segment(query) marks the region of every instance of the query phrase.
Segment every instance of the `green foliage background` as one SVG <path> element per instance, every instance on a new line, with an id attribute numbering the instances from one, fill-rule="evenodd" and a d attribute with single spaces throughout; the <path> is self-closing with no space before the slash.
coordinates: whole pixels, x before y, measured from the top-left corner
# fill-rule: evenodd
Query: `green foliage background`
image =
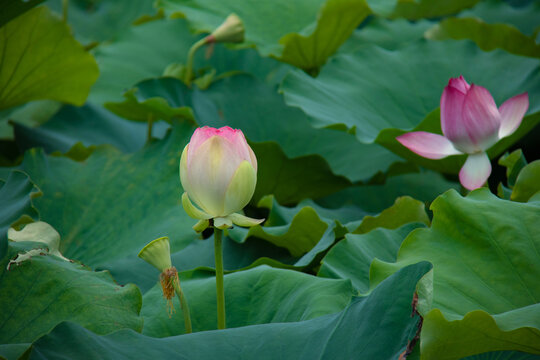
<path id="1" fill-rule="evenodd" d="M 540 111 L 540 5 L 539 1 L 465 0 L 275 0 L 271 1 L 239 0 L 69 0 L 66 20 L 62 0 L 32 1 L 13 0 L 0 4 L 0 357 L 8 359 L 76 358 L 82 354 L 89 359 L 177 358 L 184 359 L 494 359 L 540 359 Z M 258 158 L 258 184 L 245 215 L 267 219 L 260 227 L 228 229 L 223 243 L 228 330 L 216 330 L 215 263 L 211 229 L 196 235 L 193 220 L 182 210 L 178 167 L 180 154 L 197 126 L 241 128 Z M 514 95 L 528 91 L 530 106 L 518 131 L 487 150 L 494 168 L 487 187 L 467 193 L 456 180 L 464 155 L 437 160 L 422 159 L 397 143 L 395 137 L 413 129 L 440 133 L 439 100 L 448 78 L 461 75 L 490 91 L 498 105 Z M 145 244 L 163 235 L 171 239 L 172 260 L 191 308 L 195 333 L 186 335 L 178 299 L 172 301 L 176 311 L 169 317 L 156 270 L 136 256 Z M 190 46 L 221 23 L 231 13 L 236 13 L 245 24 L 245 43 L 216 45 L 196 54 L 194 87 L 185 86 L 182 73 Z M 19 241 L 12 229 L 28 231 L 24 224 L 40 221 L 49 224 L 61 236 L 58 250 L 41 233 Z M 52 255 L 57 250 L 68 260 Z"/>

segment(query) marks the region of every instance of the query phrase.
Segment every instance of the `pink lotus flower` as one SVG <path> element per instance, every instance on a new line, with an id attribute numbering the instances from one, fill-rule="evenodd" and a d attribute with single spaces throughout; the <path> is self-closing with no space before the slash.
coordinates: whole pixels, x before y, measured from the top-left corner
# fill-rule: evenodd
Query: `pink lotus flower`
<path id="1" fill-rule="evenodd" d="M 395 138 L 402 144 L 420 156 L 431 159 L 440 159 L 451 155 L 462 154 L 469 154 L 465 163 L 459 173 L 460 182 L 466 189 L 473 190 L 484 185 L 491 172 L 491 163 L 485 151 L 499 140 L 512 134 L 518 128 L 529 105 L 528 94 L 524 93 L 513 97 L 505 101 L 498 109 L 489 91 L 482 87 L 474 84 L 469 85 L 461 75 L 459 78 L 451 78 L 444 90 L 441 99 L 441 125 L 444 136 L 426 132 L 413 132 L 404 134 Z"/>
<path id="2" fill-rule="evenodd" d="M 188 145 L 183 150 L 180 163 L 180 179 L 185 192 L 182 197 L 183 206 L 189 216 L 201 220 L 194 228 L 198 231 L 204 230 L 209 224 L 209 219 L 213 219 L 215 227 L 222 228 L 230 227 L 234 223 L 241 226 L 252 226 L 264 221 L 250 218 L 236 212 L 243 209 L 250 201 L 255 190 L 257 175 L 257 161 L 241 130 L 233 129 L 227 126 L 217 129 L 206 126 L 195 130 Z M 198 205 L 199 209 L 193 205 L 191 201 Z"/>

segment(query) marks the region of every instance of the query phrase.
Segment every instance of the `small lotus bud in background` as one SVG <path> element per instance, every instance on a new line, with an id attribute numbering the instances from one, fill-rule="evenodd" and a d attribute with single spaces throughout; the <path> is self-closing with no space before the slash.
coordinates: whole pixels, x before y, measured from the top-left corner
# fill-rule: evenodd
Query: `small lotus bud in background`
<path id="1" fill-rule="evenodd" d="M 244 41 L 244 35 L 245 29 L 242 21 L 237 15 L 233 13 L 228 16 L 223 23 L 210 34 L 207 38 L 207 42 L 235 43 L 240 43 Z"/>
<path id="2" fill-rule="evenodd" d="M 205 126 L 206 127 L 196 129 L 189 143 L 183 150 L 180 163 L 180 179 L 185 192 L 182 198 L 183 206 L 188 215 L 201 221 L 194 227 L 196 231 L 203 231 L 209 224 L 209 220 L 213 219 L 214 226 L 221 229 L 229 227 L 234 223 L 240 226 L 253 226 L 261 223 L 265 219 L 253 219 L 237 213 L 247 205 L 254 194 L 257 177 L 257 161 L 255 155 L 249 146 L 241 130 L 233 129 L 227 126 L 217 129 Z M 195 203 L 200 209 L 196 208 L 191 201 Z"/>
<path id="3" fill-rule="evenodd" d="M 465 153 L 469 155 L 459 174 L 461 184 L 470 191 L 482 186 L 487 180 L 491 172 L 491 164 L 486 151 L 501 139 L 510 135 L 517 130 L 529 106 L 528 93 L 522 93 L 507 100 L 498 108 L 488 90 L 480 86 L 473 84 L 469 85 L 461 75 L 459 78 L 451 78 L 442 95 L 440 108 L 441 126 L 444 136 L 426 132 L 413 132 L 400 135 L 396 139 L 410 150 L 423 157 L 431 159 L 440 159 L 447 156 Z"/>
<path id="4" fill-rule="evenodd" d="M 212 33 L 194 43 L 189 50 L 187 57 L 186 70 L 184 76 L 184 83 L 189 87 L 191 87 L 194 72 L 193 68 L 194 56 L 198 49 L 208 44 L 221 43 L 240 43 L 244 41 L 244 26 L 242 21 L 236 14 L 230 14 L 221 25 L 216 28 Z"/>
<path id="5" fill-rule="evenodd" d="M 176 268 L 172 266 L 170 252 L 170 245 L 168 237 L 161 237 L 150 242 L 139 252 L 138 256 L 160 271 L 160 282 L 164 297 L 167 301 L 168 314 L 170 318 L 174 312 L 174 308 L 172 300 L 176 292 L 180 302 L 184 316 L 184 322 L 186 333 L 192 333 L 191 321 L 188 304 L 180 286 L 179 277 Z"/>

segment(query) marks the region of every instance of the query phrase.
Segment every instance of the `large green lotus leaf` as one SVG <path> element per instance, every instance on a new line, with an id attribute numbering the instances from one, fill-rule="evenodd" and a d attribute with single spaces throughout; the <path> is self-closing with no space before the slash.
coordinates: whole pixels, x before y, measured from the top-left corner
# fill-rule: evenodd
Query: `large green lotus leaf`
<path id="1" fill-rule="evenodd" d="M 347 280 L 322 279 L 300 272 L 273 268 L 265 266 L 260 266 L 250 270 L 233 273 L 225 276 L 224 280 L 227 317 L 227 329 L 250 325 L 269 323 L 279 323 L 303 321 L 324 315 L 336 313 L 344 309 L 350 301 L 353 294 L 351 283 Z M 167 302 L 163 297 L 161 285 L 158 284 L 144 295 L 141 315 L 144 319 L 143 334 L 154 337 L 165 337 L 183 334 L 185 330 L 179 302 L 177 296 L 172 303 L 178 312 L 169 318 L 167 311 Z M 215 277 L 180 281 L 185 295 L 189 302 L 193 327 L 193 331 L 213 330 L 217 328 L 216 301 L 215 294 L 216 290 Z"/>
<path id="2" fill-rule="evenodd" d="M 43 2 L 45 0 L 14 0 L 12 1 L 3 1 L 0 5 L 0 27 L 7 23 L 11 20 L 15 18 Z"/>
<path id="3" fill-rule="evenodd" d="M 75 37 L 80 41 L 84 43 L 89 43 L 93 41 L 99 42 L 114 39 L 124 29 L 129 27 L 135 20 L 141 16 L 155 12 L 153 9 L 152 2 L 147 0 L 103 0 L 90 2 L 86 0 L 70 0 L 68 6 L 68 22 L 73 29 Z M 63 0 L 47 0 L 47 6 L 59 14 L 62 14 L 62 6 Z"/>
<path id="4" fill-rule="evenodd" d="M 512 190 L 511 200 L 524 202 L 529 200 L 532 196 L 539 192 L 540 192 L 540 160 L 536 160 L 529 164 L 524 167 L 519 173 L 517 177 L 516 181 Z"/>
<path id="5" fill-rule="evenodd" d="M 68 28 L 64 23 L 51 14 L 47 8 L 42 6 L 33 9 L 18 17 L 1 28 L 0 35 L 0 41 L 3 45 L 0 54 L 2 61 L 0 65 L 0 109 L 4 109 L 22 104 L 32 100 L 49 99 L 80 105 L 84 103 L 92 85 L 98 77 L 98 67 L 93 57 L 85 51 L 79 43 L 72 37 Z"/>
<path id="6" fill-rule="evenodd" d="M 166 138 L 152 143 L 134 154 L 126 155 L 109 146 L 103 146 L 96 149 L 90 157 L 83 162 L 77 162 L 65 157 L 46 156 L 42 150 L 32 149 L 26 153 L 22 168 L 43 192 L 43 196 L 33 201 L 40 214 L 40 219 L 52 225 L 62 235 L 61 251 L 66 257 L 79 260 L 90 266 L 106 268 L 111 261 L 135 256 L 144 245 L 155 238 L 166 235 L 170 237 L 173 251 L 177 251 L 197 237 L 191 227 L 194 222 L 183 210 L 179 200 L 182 192 L 178 174 L 179 159 L 182 150 L 193 132 L 193 126 L 180 122 Z"/>
<path id="7" fill-rule="evenodd" d="M 47 122 L 39 127 L 28 127 L 18 123 L 13 124 L 17 146 L 23 151 L 36 147 L 42 147 L 47 152 L 60 151 L 64 153 L 68 151 L 79 141 L 85 146 L 109 144 L 124 152 L 135 152 L 144 146 L 147 136 L 147 125 L 125 120 L 98 106 L 88 103 L 81 107 L 66 105 Z M 153 124 L 153 136 L 160 138 L 164 136 L 168 126 L 164 122 Z"/>
<path id="8" fill-rule="evenodd" d="M 95 55 L 100 67 L 101 74 L 88 99 L 97 104 L 122 101 L 124 91 L 144 79 L 161 76 L 168 65 L 175 63 L 185 63 L 189 47 L 200 38 L 190 33 L 184 19 L 160 19 L 129 28 L 110 44 L 103 44 L 95 50 Z M 210 59 L 206 59 L 203 50 L 196 55 L 194 63 L 196 69 L 207 67 L 215 68 L 218 73 L 224 73 L 234 71 L 247 71 L 263 79 L 275 82 L 274 77 L 281 78 L 276 72 L 280 72 L 283 67 L 279 62 L 266 58 L 262 58 L 252 49 L 234 51 L 218 45 L 214 49 L 214 53 Z"/>
<path id="9" fill-rule="evenodd" d="M 123 102 L 115 103 L 106 103 L 105 107 L 114 113 L 126 119 L 145 122 L 163 120 L 172 123 L 174 119 L 185 119 L 194 121 L 192 110 L 187 107 L 171 107 L 166 100 L 160 97 L 145 99 L 140 102 L 136 95 L 138 89 L 136 88 L 127 91 L 124 95 L 125 99 Z"/>
<path id="10" fill-rule="evenodd" d="M 135 285 L 129 285 L 122 287 L 116 284 L 108 272 L 96 272 L 78 263 L 66 261 L 51 255 L 37 255 L 28 260 L 12 265 L 8 270 L 8 264 L 11 259 L 32 249 L 35 242 L 22 242 L 20 243 L 10 243 L 7 254 L 0 263 L 0 303 L 2 310 L 0 314 L 0 343 L 28 343 L 47 333 L 61 321 L 73 321 L 99 334 L 105 334 L 123 328 L 129 328 L 138 331 L 142 330 L 143 321 L 138 315 L 142 305 L 141 293 Z"/>
<path id="11" fill-rule="evenodd" d="M 527 36 L 534 36 L 539 29 L 538 16 L 538 12 L 540 9 L 540 4 L 534 1 L 526 2 L 521 4 L 496 0 L 480 1 L 472 8 L 459 13 L 459 17 L 476 17 L 490 24 L 508 24 L 513 26 Z"/>
<path id="12" fill-rule="evenodd" d="M 433 28 L 429 30 L 426 35 L 429 39 L 436 40 L 456 39 L 454 40 L 468 39 L 473 40 L 482 50 L 489 51 L 499 48 L 513 54 L 539 58 L 540 56 L 540 45 L 536 43 L 534 38 L 526 36 L 512 26 L 504 24 L 488 24 L 477 18 L 450 18 L 444 20 Z"/>
<path id="13" fill-rule="evenodd" d="M 7 109 L 0 112 L 0 139 L 9 139 L 14 137 L 14 123 L 20 124 L 31 127 L 39 126 L 49 120 L 62 106 L 61 102 L 50 100 L 36 100 L 17 107 Z"/>
<path id="14" fill-rule="evenodd" d="M 257 184 L 252 201 L 256 202 L 265 195 L 272 194 L 283 204 L 294 204 L 304 199 L 325 196 L 350 186 L 351 182 L 345 177 L 336 175 L 332 170 L 325 159 L 318 155 L 309 155 L 291 158 L 286 155 L 281 147 L 275 142 L 250 143 L 258 161 L 258 177 Z"/>
<path id="15" fill-rule="evenodd" d="M 264 324 L 225 330 L 209 331 L 160 339 L 148 337 L 129 330 L 122 330 L 106 336 L 99 336 L 79 326 L 69 323 L 61 324 L 48 335 L 35 342 L 31 350 L 30 359 L 67 357 L 71 358 L 79 356 L 83 348 L 86 359 L 176 358 L 191 359 L 241 358 L 246 359 L 297 359 L 301 360 L 316 359 L 396 359 L 405 348 L 409 339 L 413 338 L 418 319 L 411 317 L 411 300 L 418 281 L 432 266 L 424 262 L 404 269 L 385 281 L 367 297 L 354 299 L 349 306 L 339 313 L 299 322 Z"/>
<path id="16" fill-rule="evenodd" d="M 433 358 L 445 360 L 460 358 L 465 355 L 499 350 L 516 349 L 520 351 L 536 354 L 532 359 L 538 359 L 540 352 L 539 344 L 540 332 L 536 326 L 523 326 L 532 319 L 538 319 L 540 311 L 537 305 L 530 309 L 524 308 L 525 311 L 493 316 L 479 309 L 466 314 L 461 321 L 448 321 L 439 309 L 434 309 L 425 315 L 421 341 L 422 358 L 429 359 Z M 500 318 L 507 320 L 508 316 L 515 318 L 509 322 L 516 323 L 516 327 L 505 329 L 500 326 Z"/>
<path id="17" fill-rule="evenodd" d="M 291 2 L 286 0 L 278 0 L 271 2 L 227 0 L 217 3 L 211 0 L 193 0 L 189 1 L 167 0 L 161 0 L 157 3 L 174 16 L 184 17 L 188 19 L 192 28 L 198 32 L 210 32 L 219 26 L 229 14 L 234 13 L 238 15 L 244 23 L 245 31 L 245 43 L 256 47 L 263 56 L 270 56 L 293 65 L 310 72 L 316 72 L 347 38 L 370 12 L 365 0 L 303 0 Z"/>
<path id="18" fill-rule="evenodd" d="M 344 239 L 335 245 L 322 260 L 322 263 L 317 276 L 340 279 L 350 279 L 353 285 L 361 294 L 369 292 L 370 286 L 369 271 L 371 263 L 374 258 L 389 262 L 396 261 L 398 250 L 403 240 L 412 230 L 425 226 L 421 223 L 410 223 L 393 230 L 382 228 L 375 229 L 365 234 L 347 234 Z"/>
<path id="19" fill-rule="evenodd" d="M 515 8 L 502 1 L 486 1 L 478 4 L 474 9 L 462 13 L 457 17 L 445 19 L 428 31 L 425 35 L 431 39 L 441 40 L 448 39 L 471 39 L 482 49 L 488 51 L 499 48 L 514 54 L 535 57 L 540 57 L 540 45 L 535 41 L 534 27 L 538 27 L 538 19 L 540 15 L 540 5 L 532 3 L 522 8 Z M 521 27 L 527 34 L 520 32 Z"/>
<path id="20" fill-rule="evenodd" d="M 470 8 L 481 0 L 420 0 L 416 1 L 404 0 L 398 0 L 395 8 L 390 17 L 396 18 L 397 17 L 403 17 L 410 20 L 417 20 L 423 18 L 436 18 L 457 13 L 463 9 Z"/>
<path id="21" fill-rule="evenodd" d="M 344 126 L 355 130 L 358 140 L 367 143 L 373 142 L 382 130 L 389 129 L 412 130 L 439 106 L 441 94 L 450 77 L 462 75 L 470 82 L 486 87 L 492 94 L 498 104 L 517 94 L 528 91 L 531 105 L 527 114 L 534 114 L 540 110 L 540 89 L 538 77 L 534 75 L 539 69 L 538 61 L 509 54 L 502 51 L 483 52 L 469 41 L 451 42 L 435 42 L 422 40 L 392 51 L 369 45 L 351 54 L 339 54 L 322 71 L 316 79 L 298 71 L 291 71 L 281 85 L 288 105 L 298 106 L 313 118 L 313 123 L 318 126 Z M 526 117 L 523 122 L 522 127 L 531 121 Z M 402 146 L 401 154 L 407 149 Z"/>
<path id="22" fill-rule="evenodd" d="M 334 54 L 344 41 L 346 41 L 354 29 L 371 13 L 371 9 L 367 6 L 365 0 L 327 0 L 323 6 L 317 18 L 317 23 L 314 31 L 312 31 L 313 25 L 309 26 L 299 33 L 290 33 L 280 38 L 279 43 L 284 46 L 281 55 L 273 54 L 275 58 L 300 68 L 312 74 L 317 74 L 321 66 L 324 65 L 329 57 Z"/>
<path id="23" fill-rule="evenodd" d="M 7 239 L 6 235 L 8 230 L 11 225 L 25 215 L 35 220 L 39 219 L 38 213 L 32 203 L 32 198 L 40 194 L 39 190 L 32 182 L 25 173 L 16 170 L 11 172 L 5 180 L 0 180 L 0 202 L 2 205 L 0 208 L 0 257 L 3 258 L 7 250 Z"/>
<path id="24" fill-rule="evenodd" d="M 438 18 L 442 16 L 454 14 L 465 8 L 469 8 L 480 0 L 418 0 L 414 1 L 408 0 L 367 0 L 369 5 L 373 12 L 380 16 L 395 18 L 399 18 L 403 17 L 412 20 L 418 20 L 424 18 Z"/>
<path id="25" fill-rule="evenodd" d="M 281 206 L 274 198 L 273 196 L 267 196 L 259 201 L 258 206 L 269 209 L 270 211 L 264 224 L 266 226 L 280 226 L 291 222 L 301 209 L 308 207 L 314 209 L 320 218 L 322 220 L 328 223 L 334 220 L 336 220 L 343 224 L 354 222 L 365 217 L 368 213 L 357 206 L 351 205 L 334 208 L 326 208 L 318 204 L 314 201 L 310 199 L 305 200 L 301 202 L 294 207 Z"/>
<path id="26" fill-rule="evenodd" d="M 259 202 L 259 206 L 266 207 L 271 209 L 264 226 L 280 226 L 291 222 L 301 209 L 308 207 L 314 209 L 322 221 L 329 223 L 335 220 L 345 225 L 348 230 L 355 233 L 366 233 L 377 227 L 383 227 L 391 229 L 399 227 L 404 224 L 411 222 L 422 222 L 426 224 L 430 222 L 425 209 L 425 204 L 408 196 L 402 197 L 398 197 L 392 205 L 377 214 L 363 210 L 360 206 L 348 204 L 341 207 L 331 208 L 324 207 L 311 200 L 305 200 L 294 207 L 289 207 L 281 206 L 274 201 L 271 206 L 266 202 L 272 198 L 264 198 Z"/>
<path id="27" fill-rule="evenodd" d="M 25 353 L 31 345 L 31 343 L 20 343 L 18 344 L 0 344 L 0 359 L 4 360 L 19 359 L 21 355 Z"/>
<path id="28" fill-rule="evenodd" d="M 366 25 L 354 31 L 347 41 L 342 45 L 338 51 L 340 53 L 352 53 L 362 48 L 367 44 L 373 44 L 389 50 L 394 50 L 406 44 L 422 39 L 426 30 L 433 26 L 432 21 L 422 20 L 413 22 L 403 19 L 390 20 L 378 17 L 373 17 Z"/>
<path id="29" fill-rule="evenodd" d="M 299 267 L 309 266 L 326 251 L 347 232 L 364 233 L 378 227 L 393 229 L 410 222 L 418 222 L 429 223 L 424 204 L 409 197 L 403 197 L 397 199 L 393 205 L 376 216 L 365 215 L 360 209 L 350 207 L 334 209 L 327 209 L 308 201 L 303 202 L 294 208 L 281 207 L 275 200 L 272 205 L 264 205 L 271 209 L 264 227 L 258 226 L 249 229 L 236 228 L 229 231 L 230 236 L 237 241 L 243 242 L 251 238 L 263 239 L 277 246 L 286 248 L 293 257 L 300 258 L 291 265 Z M 344 228 L 341 224 L 346 219 L 351 220 Z"/>
<path id="30" fill-rule="evenodd" d="M 408 196 L 404 196 L 396 199 L 395 203 L 390 207 L 386 209 L 376 216 L 365 216 L 357 226 L 352 227 L 352 234 L 360 234 L 367 233 L 376 228 L 381 227 L 389 229 L 394 229 L 411 222 L 417 222 L 429 225 L 430 221 L 426 211 L 425 204 Z M 351 225 L 347 224 L 347 228 L 351 228 Z"/>
<path id="31" fill-rule="evenodd" d="M 232 229 L 230 232 L 233 238 L 243 242 L 250 237 L 256 237 L 267 241 L 277 246 L 285 248 L 290 251 L 291 255 L 295 257 L 299 257 L 311 250 L 319 241 L 326 231 L 329 225 L 321 219 L 313 208 L 307 206 L 300 209 L 296 215 L 291 219 L 290 223 L 282 225 L 266 227 L 259 225 L 247 229 L 241 228 Z"/>
<path id="32" fill-rule="evenodd" d="M 421 339 L 422 356 L 426 358 L 453 359 L 488 351 L 503 350 L 516 350 L 540 354 L 540 288 L 538 281 L 540 274 L 540 223 L 538 219 L 540 212 L 540 204 L 536 202 L 520 203 L 499 199 L 486 189 L 478 189 L 464 198 L 452 190 L 440 196 L 431 205 L 434 215 L 432 225 L 429 229 L 419 229 L 412 232 L 403 242 L 394 265 L 375 260 L 371 267 L 371 280 L 375 283 L 397 267 L 423 260 L 432 261 L 434 268 L 432 310 L 422 312 L 425 316 Z"/>
<path id="33" fill-rule="evenodd" d="M 331 208 L 341 208 L 347 206 L 351 206 L 358 207 L 369 213 L 377 213 L 381 212 L 392 205 L 399 196 L 409 196 L 427 203 L 432 201 L 438 196 L 449 189 L 460 189 L 459 183 L 446 180 L 444 177 L 437 173 L 430 171 L 423 171 L 419 173 L 404 174 L 387 178 L 384 184 L 363 185 L 351 187 L 326 197 L 317 200 L 317 202 L 323 206 Z"/>
<path id="34" fill-rule="evenodd" d="M 326 160 L 335 174 L 345 176 L 353 182 L 369 179 L 379 171 L 386 171 L 391 164 L 399 158 L 380 146 L 372 144 L 368 145 L 358 143 L 353 135 L 331 129 L 315 129 L 311 126 L 309 118 L 301 111 L 286 105 L 281 95 L 277 94 L 273 87 L 248 74 L 226 78 L 203 91 L 195 90 L 192 94 L 181 81 L 173 78 L 160 78 L 147 80 L 137 84 L 139 100 L 160 97 L 165 99 L 171 107 L 189 106 L 193 108 L 196 121 L 201 125 L 220 127 L 226 125 L 242 129 L 248 139 L 254 143 L 273 141 L 278 143 L 288 157 L 297 157 L 315 154 L 322 156 Z M 301 189 L 291 189 L 291 193 L 297 192 Z"/>
<path id="35" fill-rule="evenodd" d="M 101 73 L 89 97 L 90 101 L 100 104 L 106 101 L 122 101 L 122 95 L 124 91 L 143 79 L 162 75 L 168 64 L 176 62 L 185 62 L 186 56 L 190 46 L 197 39 L 189 33 L 184 20 L 157 20 L 130 28 L 118 37 L 116 41 L 109 44 L 104 44 L 96 49 L 94 53 L 99 64 Z"/>
<path id="36" fill-rule="evenodd" d="M 495 352 L 489 352 L 471 356 L 462 359 L 465 360 L 536 360 L 540 359 L 540 356 L 538 355 L 528 353 L 513 351 L 497 351 Z"/>
<path id="37" fill-rule="evenodd" d="M 259 225 L 248 229 L 237 227 L 229 230 L 229 236 L 240 244 L 250 240 L 263 240 L 276 246 L 287 250 L 290 256 L 276 259 L 282 262 L 299 267 L 305 267 L 311 264 L 318 255 L 328 249 L 336 240 L 337 232 L 341 231 L 334 219 L 328 218 L 321 218 L 314 208 L 304 203 L 288 209 L 280 205 L 270 197 L 260 201 L 259 206 L 270 208 L 267 221 L 263 227 Z"/>

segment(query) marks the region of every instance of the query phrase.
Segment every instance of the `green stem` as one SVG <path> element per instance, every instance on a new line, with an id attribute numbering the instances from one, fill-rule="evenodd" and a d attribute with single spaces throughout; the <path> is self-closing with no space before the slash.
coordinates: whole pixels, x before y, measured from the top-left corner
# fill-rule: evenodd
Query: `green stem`
<path id="1" fill-rule="evenodd" d="M 64 23 L 67 23 L 68 15 L 69 0 L 62 0 L 62 8 L 63 12 L 62 13 L 63 17 L 62 18 Z"/>
<path id="2" fill-rule="evenodd" d="M 152 114 L 149 114 L 148 117 L 147 138 L 147 142 L 148 144 L 151 140 L 152 136 L 153 122 L 153 118 Z"/>
<path id="3" fill-rule="evenodd" d="M 193 44 L 188 53 L 186 68 L 185 77 L 184 81 L 187 86 L 191 87 L 192 78 L 193 74 L 193 68 L 194 56 L 197 50 L 201 47 L 205 45 L 207 40 L 206 37 L 205 37 Z"/>
<path id="4" fill-rule="evenodd" d="M 180 303 L 184 318 L 185 330 L 186 333 L 192 333 L 192 327 L 190 313 L 189 307 L 186 299 L 178 283 L 175 282 L 174 288 L 177 295 L 180 301 Z"/>
<path id="5" fill-rule="evenodd" d="M 223 259 L 222 252 L 222 230 L 220 229 L 214 228 L 214 251 L 215 255 L 216 277 L 217 306 L 218 329 L 226 329 L 225 303 L 224 288 Z"/>

